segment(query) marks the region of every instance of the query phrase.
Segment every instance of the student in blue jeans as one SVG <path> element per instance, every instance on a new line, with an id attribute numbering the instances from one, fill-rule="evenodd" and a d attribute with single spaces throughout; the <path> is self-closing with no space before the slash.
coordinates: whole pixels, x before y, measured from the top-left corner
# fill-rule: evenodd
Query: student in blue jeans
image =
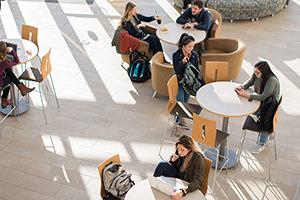
<path id="1" fill-rule="evenodd" d="M 271 97 L 275 98 L 276 102 L 278 103 L 281 97 L 280 90 L 280 84 L 278 79 L 269 66 L 268 62 L 264 61 L 259 61 L 261 62 L 256 63 L 254 67 L 254 72 L 250 78 L 243 84 L 236 89 L 239 95 L 247 98 L 257 100 L 263 103 Z M 258 144 L 256 144 L 251 152 L 254 154 L 258 154 L 265 149 L 265 145 L 269 139 L 270 133 L 265 131 L 260 131 Z M 247 120 L 253 120 L 256 122 L 260 119 L 255 115 L 261 111 L 262 107 L 260 107 L 256 114 L 251 115 L 247 118 L 245 123 L 247 124 Z M 254 93 L 248 93 L 246 90 L 252 86 L 254 86 Z"/>
<path id="2" fill-rule="evenodd" d="M 190 97 L 190 95 L 185 91 L 180 83 L 181 80 L 184 74 L 186 66 L 189 62 L 194 66 L 199 69 L 199 58 L 197 53 L 193 50 L 195 45 L 195 39 L 191 36 L 185 33 L 183 33 L 180 38 L 178 44 L 178 50 L 174 53 L 173 54 L 173 62 L 174 70 L 178 80 L 178 88 L 177 101 L 185 103 L 187 103 Z M 186 125 L 183 119 L 180 119 L 177 115 L 176 119 L 176 123 L 177 123 L 182 126 L 186 126 Z"/>

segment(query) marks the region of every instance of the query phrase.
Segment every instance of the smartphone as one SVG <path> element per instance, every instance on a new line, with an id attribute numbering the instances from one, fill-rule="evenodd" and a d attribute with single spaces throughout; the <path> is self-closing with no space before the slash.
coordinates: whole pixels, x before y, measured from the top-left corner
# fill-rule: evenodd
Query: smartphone
<path id="1" fill-rule="evenodd" d="M 179 156 L 178 151 L 178 149 L 176 149 L 175 153 L 178 157 Z"/>

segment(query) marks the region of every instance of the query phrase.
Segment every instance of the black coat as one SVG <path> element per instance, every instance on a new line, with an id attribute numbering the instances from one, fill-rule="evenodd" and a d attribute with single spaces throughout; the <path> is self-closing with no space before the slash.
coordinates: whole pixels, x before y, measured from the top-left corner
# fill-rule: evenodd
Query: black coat
<path id="1" fill-rule="evenodd" d="M 178 49 L 174 54 L 173 52 L 173 64 L 175 73 L 177 76 L 178 81 L 180 81 L 182 78 L 184 74 L 186 66 L 187 63 L 183 64 L 182 61 L 184 57 L 184 55 L 182 49 Z M 192 54 L 189 61 L 194 66 L 200 71 L 199 68 L 199 59 L 198 54 L 194 51 L 192 51 Z"/>
<path id="2" fill-rule="evenodd" d="M 199 30 L 209 31 L 213 23 L 211 13 L 206 9 L 204 7 L 198 15 L 193 15 L 192 12 L 191 7 L 184 12 L 184 13 L 180 15 L 176 21 L 176 23 L 181 24 L 185 24 L 192 21 L 193 23 L 193 21 L 198 23 L 199 24 L 193 27 Z"/>
<path id="3" fill-rule="evenodd" d="M 126 30 L 127 30 L 129 34 L 139 39 L 142 39 L 147 35 L 143 29 L 139 29 L 130 21 L 123 21 L 122 23 L 122 27 Z M 134 20 L 136 24 L 136 25 L 141 23 L 142 22 L 151 22 L 156 19 L 154 18 L 156 17 L 152 16 L 148 17 L 140 14 L 137 14 L 137 16 L 134 16 Z"/>

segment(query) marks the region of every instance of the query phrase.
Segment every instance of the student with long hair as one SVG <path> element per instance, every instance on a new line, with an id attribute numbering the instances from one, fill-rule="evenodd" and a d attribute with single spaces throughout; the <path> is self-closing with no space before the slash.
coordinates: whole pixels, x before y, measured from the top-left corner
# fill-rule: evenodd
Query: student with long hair
<path id="1" fill-rule="evenodd" d="M 24 96 L 35 89 L 26 87 L 23 83 L 21 83 L 12 71 L 12 67 L 18 64 L 19 64 L 19 59 L 16 53 L 11 47 L 7 47 L 6 43 L 2 41 L 0 41 L 0 87 L 2 88 L 6 87 L 3 91 L 1 99 L 1 104 L 2 108 L 6 108 L 9 103 L 10 105 L 10 101 L 8 99 L 8 95 L 10 90 L 10 86 L 8 86 L 11 82 L 15 84 L 18 88 L 23 96 Z M 14 58 L 11 60 L 7 58 L 7 54 L 9 54 Z"/>
<path id="2" fill-rule="evenodd" d="M 236 89 L 237 93 L 241 96 L 251 99 L 261 101 L 261 105 L 258 111 L 254 115 L 250 115 L 252 119 L 247 118 L 248 121 L 253 119 L 256 123 L 259 119 L 255 117 L 261 114 L 262 109 L 267 109 L 269 108 L 264 108 L 265 102 L 272 98 L 278 103 L 281 97 L 280 92 L 280 84 L 278 79 L 272 71 L 269 65 L 266 61 L 261 61 L 254 65 L 254 72 L 249 80 L 248 80 L 243 84 Z M 269 132 L 265 131 L 260 131 L 259 136 L 259 141 L 257 145 L 253 148 L 252 153 L 254 154 L 258 154 L 265 149 L 265 145 L 268 141 L 269 137 Z M 254 93 L 249 93 L 245 90 L 254 85 Z"/>
<path id="3" fill-rule="evenodd" d="M 180 82 L 183 77 L 187 64 L 190 63 L 199 70 L 199 58 L 198 54 L 194 51 L 195 41 L 195 39 L 191 36 L 186 33 L 183 33 L 180 38 L 178 44 L 178 50 L 174 53 L 173 54 L 173 58 L 172 56 L 174 69 L 178 82 L 178 89 L 177 100 L 180 102 L 187 103 L 190 97 L 190 95 L 185 91 L 180 83 Z M 182 126 L 186 126 L 184 120 L 177 117 L 176 120 L 177 123 Z"/>
<path id="4" fill-rule="evenodd" d="M 145 41 L 149 43 L 149 47 L 153 52 L 153 54 L 157 53 L 158 51 L 162 51 L 162 47 L 160 41 L 157 37 L 157 36 L 151 34 L 144 31 L 145 24 L 141 23 L 144 22 L 151 22 L 155 20 L 160 20 L 162 19 L 158 16 L 152 16 L 148 17 L 138 13 L 137 8 L 135 4 L 131 2 L 128 2 L 125 7 L 125 10 L 122 18 L 121 19 L 121 25 L 124 29 L 128 31 L 129 34 L 141 40 Z"/>
<path id="5" fill-rule="evenodd" d="M 175 153 L 171 157 L 169 162 L 164 161 L 159 163 L 155 170 L 154 175 L 156 177 L 162 176 L 178 178 L 189 182 L 188 187 L 174 192 L 172 196 L 173 199 L 179 199 L 189 193 L 201 188 L 204 184 L 205 166 L 205 158 L 201 150 L 195 142 L 192 137 L 183 134 L 175 145 Z"/>

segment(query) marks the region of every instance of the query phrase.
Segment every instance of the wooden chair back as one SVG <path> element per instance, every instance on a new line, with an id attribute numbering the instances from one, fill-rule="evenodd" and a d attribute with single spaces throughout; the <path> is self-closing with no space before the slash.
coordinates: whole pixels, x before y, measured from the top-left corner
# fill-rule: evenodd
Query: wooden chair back
<path id="1" fill-rule="evenodd" d="M 229 81 L 228 62 L 218 61 L 207 61 L 205 65 L 205 76 L 204 78 L 206 83 L 209 83 L 219 81 Z"/>
<path id="2" fill-rule="evenodd" d="M 102 178 L 102 174 L 104 169 L 108 164 L 112 162 L 112 163 L 116 163 L 121 164 L 121 162 L 119 154 L 114 154 L 116 155 L 113 155 L 107 158 L 102 162 L 98 165 L 98 170 L 100 178 L 100 195 L 102 198 L 106 195 L 106 191 L 104 187 L 103 179 Z"/>
<path id="3" fill-rule="evenodd" d="M 173 75 L 169 80 L 167 83 L 168 92 L 169 96 L 168 107 L 167 105 L 168 112 L 169 114 L 173 110 L 177 103 L 177 100 L 178 86 L 177 76 L 175 75 Z"/>
<path id="4" fill-rule="evenodd" d="M 23 24 L 22 27 L 21 33 L 22 37 L 22 39 L 24 39 L 28 40 L 32 42 L 39 48 L 38 41 L 38 28 L 36 28 L 36 27 Z"/>
<path id="5" fill-rule="evenodd" d="M 278 123 L 278 120 L 279 108 L 282 101 L 282 96 L 281 96 L 279 101 L 278 106 L 273 117 L 273 129 L 272 131 L 273 133 L 276 128 Z"/>
<path id="6" fill-rule="evenodd" d="M 201 188 L 200 189 L 201 191 L 204 195 L 205 196 L 207 192 L 208 188 L 208 184 L 209 174 L 211 167 L 211 165 L 212 161 L 207 158 L 205 158 L 205 171 L 203 184 Z"/>
<path id="7" fill-rule="evenodd" d="M 200 144 L 204 144 L 210 147 L 215 147 L 216 145 L 216 136 L 217 132 L 216 127 L 216 121 L 203 118 L 198 115 L 194 113 L 193 114 L 193 118 L 192 137 L 193 139 Z"/>
<path id="8" fill-rule="evenodd" d="M 41 66 L 41 72 L 43 80 L 47 77 L 50 72 L 51 74 L 52 68 L 52 67 L 50 59 L 51 47 L 48 52 L 42 57 Z"/>

